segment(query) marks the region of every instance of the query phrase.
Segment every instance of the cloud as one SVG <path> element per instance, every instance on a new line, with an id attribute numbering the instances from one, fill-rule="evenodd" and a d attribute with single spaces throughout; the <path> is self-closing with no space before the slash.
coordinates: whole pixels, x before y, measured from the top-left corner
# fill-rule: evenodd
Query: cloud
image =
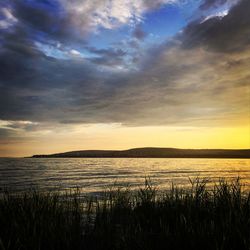
<path id="1" fill-rule="evenodd" d="M 247 92 L 250 66 L 249 33 L 249 1 L 243 0 L 229 11 L 228 15 L 220 19 L 212 18 L 202 23 L 194 22 L 187 27 L 170 42 L 165 42 L 158 46 L 154 46 L 142 55 L 139 61 L 137 70 L 120 71 L 112 70 L 115 65 L 126 65 L 127 50 L 112 48 L 100 49 L 84 45 L 85 49 L 94 56 L 82 60 L 72 57 L 62 59 L 46 55 L 36 46 L 28 31 L 27 27 L 19 26 L 1 36 L 1 44 L 2 50 L 0 60 L 1 79 L 0 84 L 0 119 L 8 121 L 30 121 L 34 123 L 39 123 L 38 128 L 42 123 L 56 124 L 121 123 L 128 126 L 135 126 L 180 124 L 203 126 L 214 126 L 221 123 L 243 122 L 242 119 L 247 119 L 249 99 Z M 19 15 L 18 20 L 26 23 L 29 18 Z M 39 25 L 39 21 L 35 24 L 41 30 L 47 30 L 48 26 Z M 98 67 L 106 64 L 109 68 Z M 95 2 L 85 2 L 92 6 Z"/>
<path id="2" fill-rule="evenodd" d="M 227 5 L 231 6 L 237 3 L 238 2 L 240 1 L 238 0 L 204 0 L 200 6 L 201 11 L 202 10 L 205 10 L 219 7 L 223 5 L 224 5 L 228 4 Z"/>
<path id="3" fill-rule="evenodd" d="M 228 14 L 228 10 L 226 9 L 227 10 L 220 11 L 207 16 L 207 17 L 204 18 L 201 23 L 203 23 L 208 20 L 214 18 L 222 18 Z"/>
<path id="4" fill-rule="evenodd" d="M 136 2 L 130 0 L 122 1 L 118 0 L 114 1 L 106 0 L 102 1 L 96 0 L 78 1 L 67 1 L 63 0 L 53 1 L 27 1 L 9 0 L 0 4 L 2 8 L 1 12 L 3 19 L 0 24 L 5 30 L 0 36 L 3 36 L 2 40 L 5 48 L 9 44 L 15 50 L 19 49 L 26 53 L 30 50 L 31 53 L 35 53 L 40 52 L 47 56 L 63 59 L 66 59 L 71 56 L 76 56 L 74 52 L 79 51 L 78 57 L 84 57 L 83 50 L 88 49 L 86 39 L 90 33 L 100 32 L 104 29 L 116 29 L 124 25 L 131 26 L 134 30 L 132 36 L 138 40 L 142 40 L 146 37 L 146 33 L 139 27 L 139 23 L 143 21 L 143 15 L 148 12 L 152 11 L 165 5 L 179 2 L 179 0 L 159 0 L 154 2 L 141 0 Z M 114 66 L 117 63 L 121 69 L 130 60 L 123 48 L 104 48 L 108 51 L 88 51 L 98 56 L 88 59 L 98 65 Z M 22 64 L 15 63 L 19 68 Z M 124 55 L 118 55 L 121 50 Z"/>
<path id="5" fill-rule="evenodd" d="M 0 29 L 6 29 L 14 25 L 17 21 L 17 20 L 13 15 L 11 9 L 6 7 L 2 7 L 4 8 L 0 9 L 0 18 L 1 16 L 0 25 Z"/>
<path id="6" fill-rule="evenodd" d="M 108 29 L 116 28 L 122 25 L 128 24 L 132 24 L 137 23 L 142 21 L 144 13 L 156 8 L 158 8 L 163 5 L 178 2 L 175 0 L 158 0 L 153 2 L 151 1 L 137 0 L 139 1 L 127 0 L 105 0 L 101 1 L 97 0 L 91 0 L 83 1 L 79 0 L 75 1 L 59 0 L 64 8 L 70 15 L 72 24 L 77 27 L 81 29 L 95 29 L 101 27 Z"/>
<path id="7" fill-rule="evenodd" d="M 55 1 L 39 2 L 27 1 L 9 0 L 11 4 L 13 10 L 13 14 L 17 19 L 22 27 L 28 30 L 32 30 L 34 32 L 42 32 L 43 35 L 55 40 L 59 40 L 67 42 L 68 38 L 73 39 L 75 36 L 73 27 L 71 26 L 69 14 L 63 10 L 61 6 Z"/>
<path id="8" fill-rule="evenodd" d="M 74 49 L 72 49 L 70 50 L 70 54 L 72 54 L 74 56 L 81 56 L 81 53 L 78 51 Z"/>
<path id="9" fill-rule="evenodd" d="M 95 64 L 99 65 L 108 66 L 106 67 L 112 66 L 114 67 L 125 66 L 126 62 L 125 63 L 125 58 L 127 54 L 127 53 L 125 50 L 117 48 L 98 49 L 94 47 L 86 47 L 85 49 L 93 55 L 87 59 Z"/>
<path id="10" fill-rule="evenodd" d="M 147 35 L 146 32 L 144 32 L 140 26 L 136 26 L 136 27 L 133 32 L 133 37 L 134 37 L 139 40 L 144 40 Z"/>
<path id="11" fill-rule="evenodd" d="M 200 46 L 206 47 L 208 49 L 214 50 L 219 52 L 228 53 L 242 51 L 249 47 L 250 43 L 250 17 L 249 13 L 250 7 L 250 2 L 247 0 L 242 0 L 239 4 L 235 6 L 230 10 L 228 14 L 221 18 L 212 18 L 203 22 L 194 22 L 189 25 L 184 31 L 182 35 L 182 41 L 183 47 L 187 48 L 187 49 Z"/>
<path id="12" fill-rule="evenodd" d="M 89 32 L 97 31 L 101 28 L 108 29 L 115 29 L 124 25 L 134 25 L 141 22 L 145 13 L 164 5 L 178 2 L 178 0 L 159 0 L 152 4 L 151 1 L 138 0 L 140 1 L 124 0 L 88 0 L 84 1 L 80 0 L 72 1 L 65 0 L 51 1 L 29 1 L 7 0 L 8 8 L 6 7 L 2 9 L 2 13 L 6 16 L 5 20 L 0 22 L 0 27 L 9 27 L 14 22 L 18 22 L 27 29 L 32 29 L 33 31 L 40 32 L 52 39 L 67 42 L 68 38 L 74 39 L 80 43 Z"/>

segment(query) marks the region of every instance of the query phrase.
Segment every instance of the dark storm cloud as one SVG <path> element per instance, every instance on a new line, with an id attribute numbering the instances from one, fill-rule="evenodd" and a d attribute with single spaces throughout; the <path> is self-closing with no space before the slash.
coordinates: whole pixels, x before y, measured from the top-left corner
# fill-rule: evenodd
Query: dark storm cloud
<path id="1" fill-rule="evenodd" d="M 95 120 L 94 113 L 94 108 L 102 106 L 103 98 L 108 98 L 112 93 L 112 88 L 107 82 L 109 73 L 102 72 L 87 60 L 76 60 L 73 58 L 65 60 L 53 58 L 46 55 L 39 50 L 32 39 L 28 35 L 25 28 L 15 27 L 1 36 L 0 69 L 1 73 L 0 78 L 0 120 L 27 120 L 48 122 L 55 121 L 60 122 L 66 120 L 80 120 L 83 122 L 90 122 Z M 98 59 L 106 65 L 108 60 L 117 60 L 125 53 L 121 50 L 98 50 L 91 47 L 92 52 L 99 56 Z"/>
<path id="2" fill-rule="evenodd" d="M 27 1 L 10 0 L 11 6 L 12 6 L 13 14 L 19 21 L 23 28 L 29 30 L 30 33 L 34 32 L 34 34 L 29 34 L 32 36 L 37 36 L 36 39 L 40 36 L 46 36 L 52 39 L 62 40 L 66 43 L 69 37 L 74 38 L 73 33 L 72 27 L 70 25 L 70 18 L 65 11 L 61 9 L 60 5 L 56 4 L 56 1 L 42 1 L 34 3 Z"/>
<path id="3" fill-rule="evenodd" d="M 63 30 L 64 24 L 60 24 L 49 14 L 35 6 L 28 6 L 28 2 L 15 2 L 15 14 L 19 22 L 1 35 L 0 73 L 0 120 L 19 120 L 52 123 L 91 123 L 116 122 L 131 125 L 153 125 L 190 122 L 207 119 L 213 121 L 231 113 L 245 112 L 247 100 L 244 93 L 248 77 L 250 54 L 247 49 L 249 42 L 249 18 L 250 4 L 249 0 L 243 0 L 229 12 L 227 16 L 221 19 L 213 18 L 202 23 L 196 22 L 191 24 L 171 43 L 165 43 L 150 50 L 137 62 L 144 62 L 138 65 L 138 69 L 133 71 L 119 70 L 115 68 L 103 69 L 97 65 L 111 66 L 124 65 L 124 59 L 128 55 L 124 49 L 99 49 L 92 47 L 83 47 L 95 56 L 88 58 L 69 58 L 65 59 L 55 58 L 47 55 L 36 47 L 34 35 L 30 30 L 40 31 L 59 38 L 59 34 L 65 34 Z M 226 52 L 238 52 L 237 56 Z"/>
<path id="4" fill-rule="evenodd" d="M 28 85 L 24 83 L 14 85 L 9 81 L 1 85 L 0 101 L 1 105 L 0 114 L 1 119 L 10 120 L 31 120 L 40 121 L 59 120 L 67 114 L 76 115 L 73 111 L 75 99 L 86 97 L 86 103 L 83 103 L 83 107 L 88 101 L 87 97 L 90 93 L 94 102 L 94 96 L 98 97 L 101 93 L 99 82 L 100 82 L 100 73 L 94 70 L 94 74 L 92 68 L 86 64 L 77 63 L 71 60 L 67 61 L 51 60 L 48 58 L 44 58 L 40 60 L 37 58 L 35 67 L 38 71 L 32 79 L 32 84 Z M 31 68 L 30 71 L 34 73 L 35 69 Z M 23 78 L 18 79 L 23 81 Z"/>
<path id="5" fill-rule="evenodd" d="M 32 4 L 27 1 L 22 1 L 12 0 L 13 8 L 13 14 L 20 22 L 29 26 L 37 30 L 49 33 L 54 29 L 56 32 L 60 26 L 60 18 L 58 18 L 58 16 L 53 13 L 52 8 L 50 8 L 50 5 L 37 2 L 36 4 L 32 3 Z"/>
<path id="6" fill-rule="evenodd" d="M 98 84 L 98 71 L 89 63 L 71 59 L 65 60 L 58 59 L 47 56 L 38 49 L 25 26 L 19 23 L 18 24 L 0 35 L 1 40 L 0 61 L 0 119 L 7 120 L 53 120 L 57 119 L 60 120 L 60 116 L 63 116 L 63 112 L 71 109 L 72 98 L 70 89 L 76 86 L 76 93 L 85 95 L 85 93 L 92 89 L 91 83 L 93 83 L 93 90 Z M 69 95 L 67 97 L 67 91 L 69 91 Z M 78 92 L 81 87 L 81 93 Z"/>
<path id="7" fill-rule="evenodd" d="M 34 44 L 34 43 L 28 36 L 27 32 L 23 29 L 19 27 L 15 27 L 14 29 L 9 32 L 3 33 L 0 36 L 1 49 L 0 52 L 0 81 L 7 82 L 12 81 L 12 85 L 16 83 L 16 81 L 20 82 L 27 83 L 34 73 L 34 66 L 32 71 L 31 68 L 31 62 L 44 57 L 43 53 L 38 50 Z"/>
<path id="8" fill-rule="evenodd" d="M 212 18 L 206 21 L 202 22 L 195 22 L 189 25 L 184 31 L 183 37 L 180 39 L 183 39 L 183 47 L 188 49 L 193 47 L 202 46 L 208 49 L 214 50 L 218 52 L 233 52 L 242 51 L 246 49 L 250 44 L 250 0 L 242 0 L 239 4 L 235 6 L 230 10 L 229 14 L 222 18 Z"/>

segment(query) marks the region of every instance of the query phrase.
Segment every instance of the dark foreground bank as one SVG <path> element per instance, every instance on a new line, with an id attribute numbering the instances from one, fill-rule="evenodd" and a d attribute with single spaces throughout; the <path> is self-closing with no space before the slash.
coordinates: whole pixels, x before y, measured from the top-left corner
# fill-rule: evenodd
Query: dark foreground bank
<path id="1" fill-rule="evenodd" d="M 5 193 L 0 200 L 0 249 L 40 250 L 71 249 L 179 249 L 216 249 L 220 250 L 239 249 L 250 249 L 250 193 L 244 193 L 238 180 L 229 184 L 222 181 L 211 190 L 207 190 L 205 181 L 197 180 L 188 191 L 173 187 L 170 191 L 160 194 L 146 181 L 146 187 L 135 192 L 125 189 L 107 192 L 103 199 L 90 198 L 82 197 L 79 190 L 65 194 L 31 192 L 17 195 Z"/>

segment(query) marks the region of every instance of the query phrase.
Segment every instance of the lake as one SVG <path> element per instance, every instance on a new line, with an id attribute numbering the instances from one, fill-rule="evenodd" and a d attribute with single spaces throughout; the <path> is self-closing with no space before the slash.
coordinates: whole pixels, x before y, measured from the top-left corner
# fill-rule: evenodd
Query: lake
<path id="1" fill-rule="evenodd" d="M 62 190 L 74 187 L 81 187 L 84 193 L 97 194 L 112 186 L 117 185 L 123 186 L 128 185 L 133 188 L 144 184 L 145 176 L 149 176 L 158 189 L 164 189 L 169 188 L 172 182 L 178 185 L 185 186 L 190 184 L 189 179 L 200 178 L 209 178 L 210 182 L 218 181 L 219 178 L 226 178 L 230 180 L 239 177 L 249 190 L 250 188 L 250 159 L 185 159 L 181 158 L 175 159 L 149 158 L 46 158 L 0 158 L 0 187 L 2 191 L 5 188 L 16 191 L 24 191 L 36 187 L 43 191 L 50 190 Z"/>

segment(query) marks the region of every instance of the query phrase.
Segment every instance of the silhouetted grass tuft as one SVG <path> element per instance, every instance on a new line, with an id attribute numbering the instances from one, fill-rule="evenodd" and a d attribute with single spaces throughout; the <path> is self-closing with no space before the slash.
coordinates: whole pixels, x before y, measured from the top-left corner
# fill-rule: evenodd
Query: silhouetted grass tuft
<path id="1" fill-rule="evenodd" d="M 102 199 L 83 197 L 79 189 L 64 194 L 52 193 L 42 193 L 35 191 L 23 194 L 13 194 L 5 192 L 0 200 L 0 249 L 40 250 L 89 249 L 138 249 L 216 249 L 220 250 L 241 249 L 239 250 L 250 249 L 250 195 L 242 191 L 239 179 L 232 183 L 228 183 L 222 180 L 211 188 L 207 188 L 207 181 L 198 179 L 191 182 L 191 189 L 182 189 L 174 186 L 169 190 L 161 193 L 151 185 L 150 179 L 146 179 L 144 188 L 132 191 L 128 188 L 120 188 L 106 192 Z"/>

